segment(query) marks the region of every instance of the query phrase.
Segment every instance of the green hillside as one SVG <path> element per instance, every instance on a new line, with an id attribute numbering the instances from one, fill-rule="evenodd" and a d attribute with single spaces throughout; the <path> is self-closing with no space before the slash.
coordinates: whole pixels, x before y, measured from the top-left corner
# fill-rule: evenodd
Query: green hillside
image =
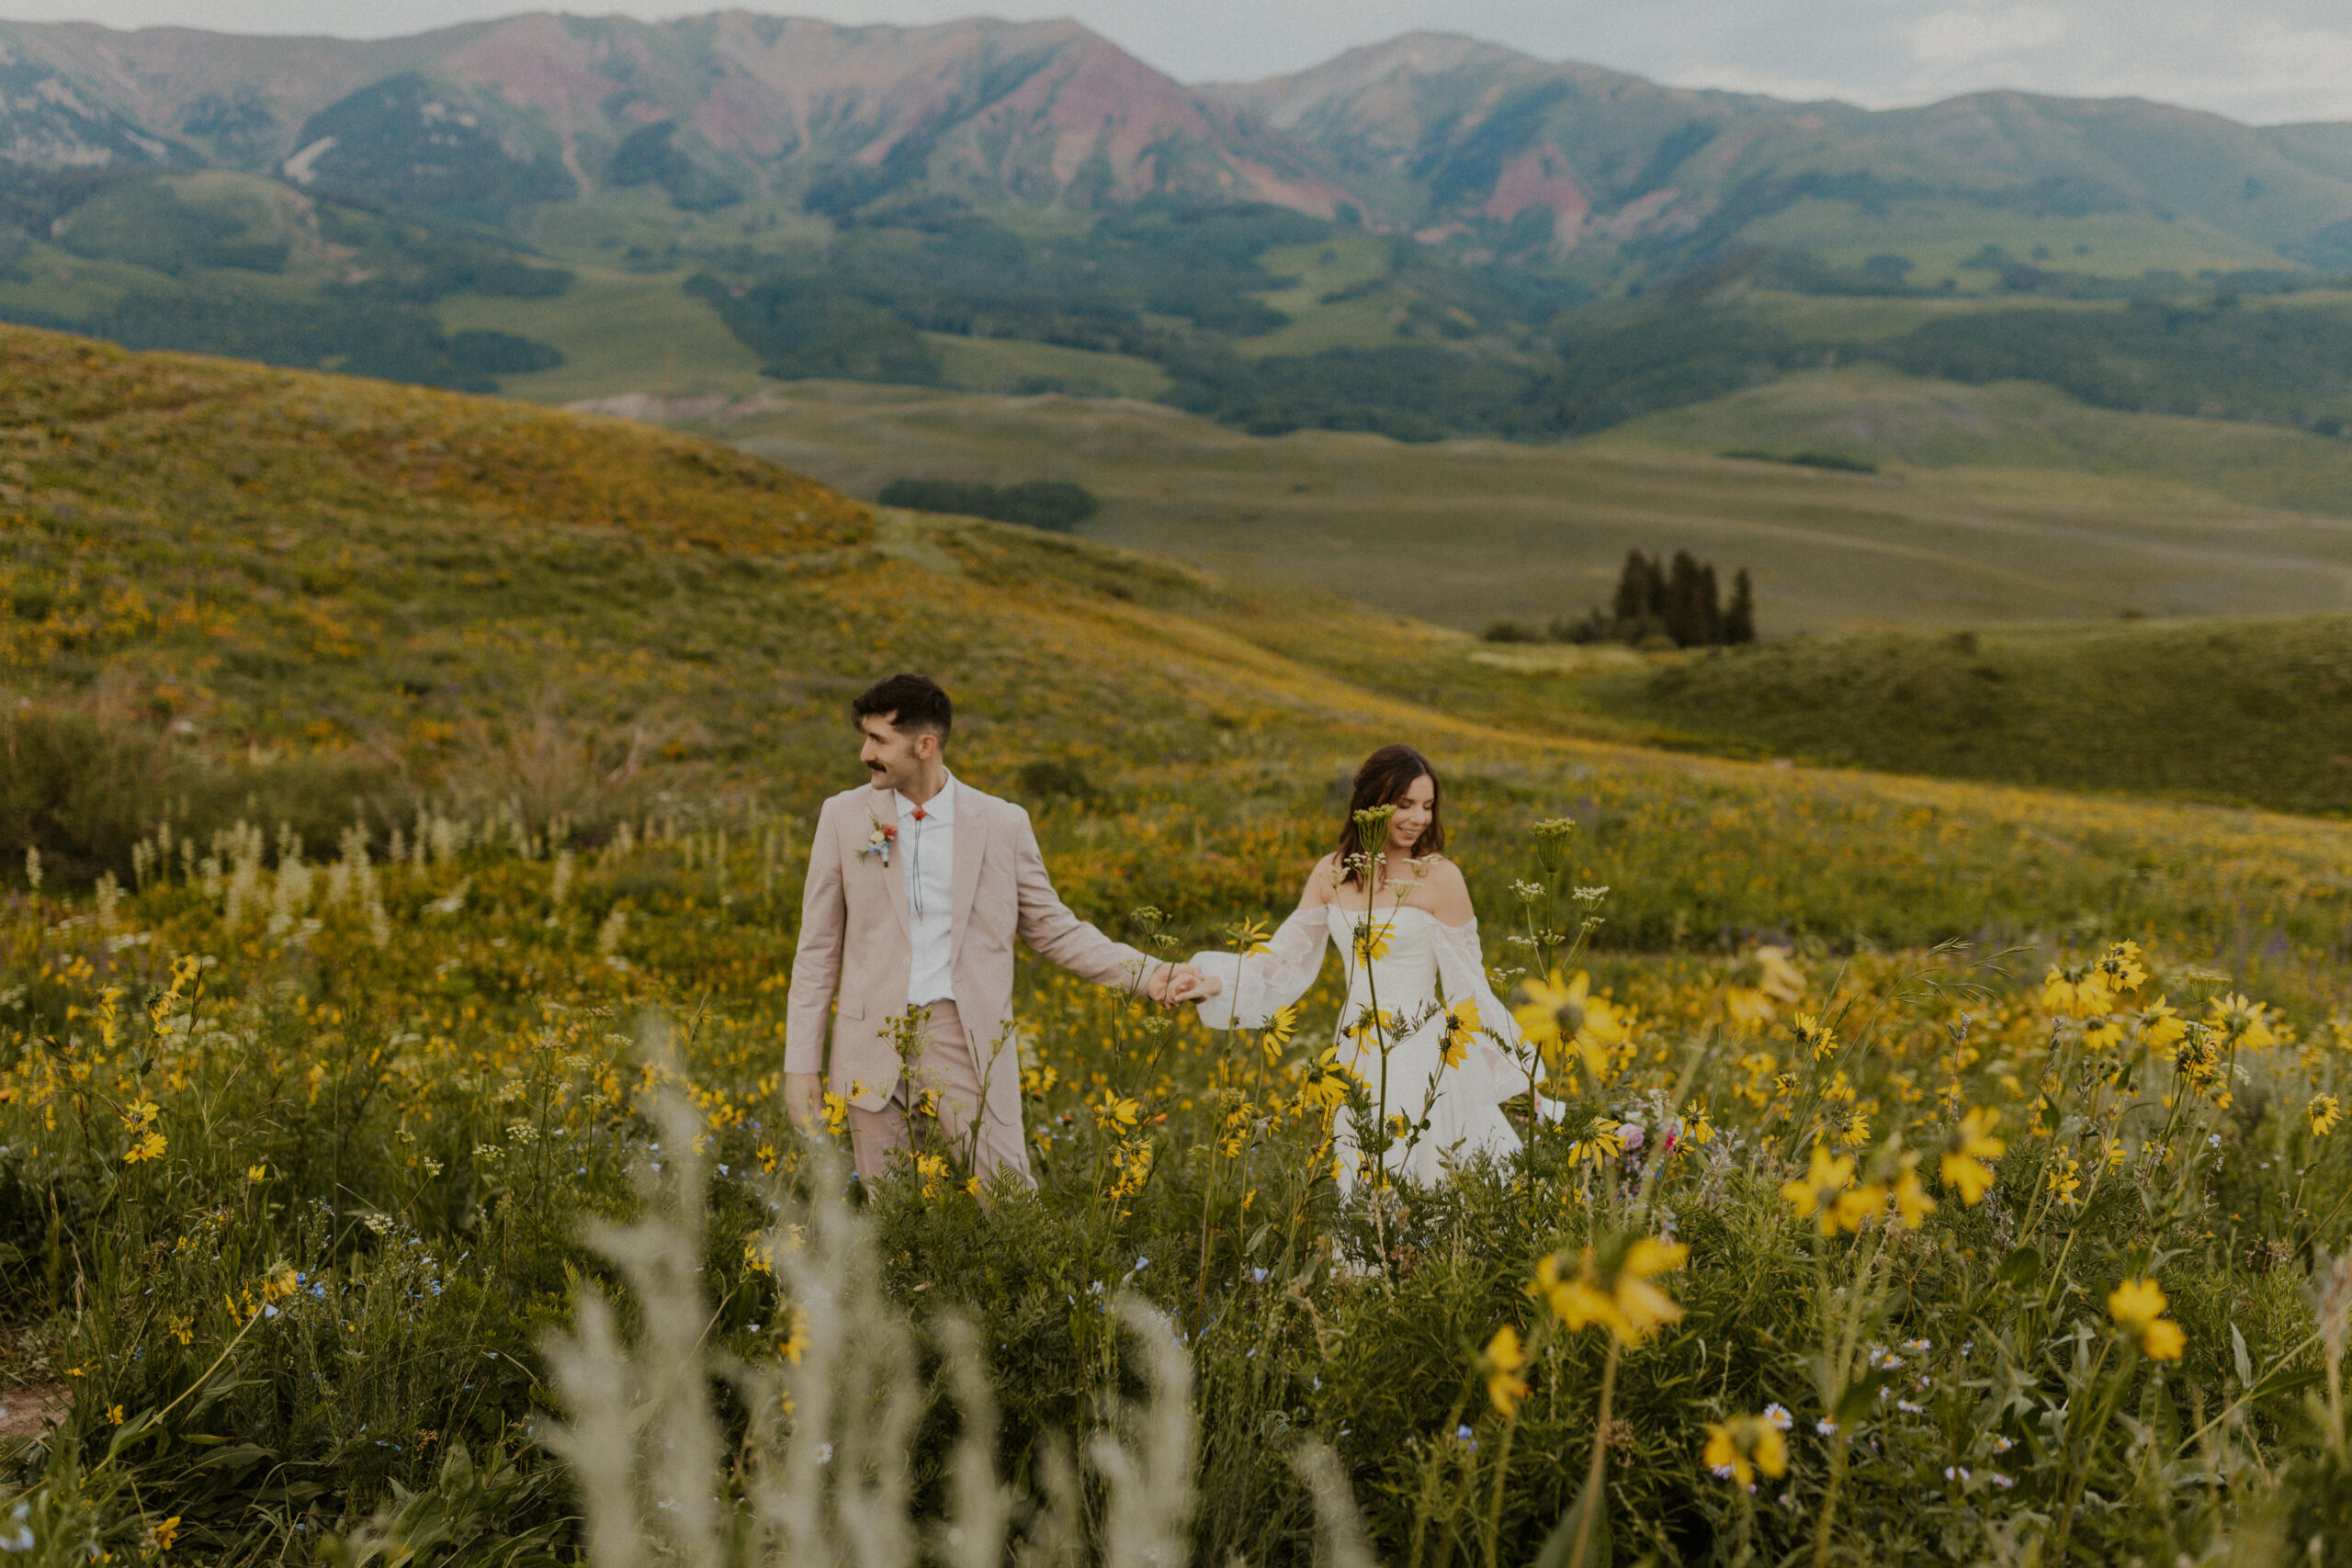
<path id="1" fill-rule="evenodd" d="M 1073 894 L 1106 917 L 1149 900 L 1184 919 L 1278 903 L 1325 830 L 1329 784 L 1374 743 L 1407 736 L 1442 759 L 1483 899 L 1503 908 L 1507 865 L 1478 850 L 1534 818 L 1573 811 L 1590 832 L 1579 875 L 1616 885 L 1609 941 L 1641 945 L 1759 928 L 1905 942 L 1990 930 L 2048 931 L 2078 918 L 2165 927 L 2187 942 L 2243 942 L 2248 909 L 2283 933 L 2293 953 L 2333 937 L 2344 831 L 2325 825 L 1946 784 L 1776 769 L 1569 739 L 1516 671 L 1476 660 L 1470 639 L 1296 592 L 1254 594 L 1168 560 L 1012 527 L 876 513 L 760 462 L 694 438 L 430 391 L 121 352 L 14 330 L 0 336 L 9 428 L 5 581 L 11 706 L 7 832 L 64 867 L 118 865 L 164 815 L 198 837 L 257 808 L 322 842 L 354 816 L 381 833 L 426 803 L 474 803 L 594 836 L 648 813 L 722 824 L 754 810 L 800 810 L 852 772 L 841 705 L 879 668 L 930 668 L 951 679 L 962 701 L 958 761 L 978 781 L 1020 791 L 1032 763 L 1056 761 L 1031 793 L 1069 797 L 1081 778 L 1098 804 L 1050 818 L 1049 843 L 1086 843 L 1093 868 Z M 2181 870 L 2159 886 L 2134 871 L 2150 858 Z"/>
<path id="2" fill-rule="evenodd" d="M 1807 376 L 1569 445 L 1477 441 L 1402 444 L 1366 434 L 1310 432 L 1262 438 L 1147 404 L 1051 396 L 1010 398 L 832 383 L 791 383 L 742 398 L 678 402 L 668 417 L 865 497 L 899 477 L 1078 481 L 1103 501 L 1089 536 L 1204 562 L 1240 584 L 1302 583 L 1475 634 L 1496 621 L 1575 620 L 1609 596 L 1626 550 L 1693 552 L 1756 573 L 1766 636 L 1866 624 L 1952 626 L 2005 621 L 2330 611 L 2345 606 L 2352 548 L 2342 518 L 2346 445 L 2312 434 L 2232 423 L 2114 413 L 2030 387 L 1957 388 L 1874 371 Z M 1743 448 L 1788 455 L 1824 448 L 1883 461 L 1879 474 L 1851 474 L 1718 456 Z M 613 409 L 658 418 L 655 400 L 622 400 Z M 1867 441 L 1851 434 L 1857 419 L 1884 429 Z"/>
<path id="3" fill-rule="evenodd" d="M 1508 697 L 1491 685 L 1454 699 L 1458 712 L 1516 699 L 1526 716 L 1550 705 L 1554 723 L 1570 732 L 1601 725 L 1648 743 L 1741 756 L 2102 793 L 2131 793 L 2343 816 L 2352 807 L 2352 616 L 2340 615 L 1989 628 L 1937 634 L 1885 631 L 1795 638 L 1742 649 L 1645 656 L 1534 648 L 1494 649 L 1487 662 L 1516 674 L 1522 690 Z"/>
<path id="4" fill-rule="evenodd" d="M 2352 514 L 2352 443 L 2302 432 L 2232 421 L 2162 415 L 2118 416 L 2043 385 L 2018 380 L 1963 385 L 1870 365 L 1838 370 L 1800 372 L 1766 386 L 1628 422 L 1597 439 L 1600 449 L 1629 451 L 1659 446 L 1707 456 L 1744 450 L 1781 455 L 1826 454 L 1890 468 L 1943 470 L 1977 468 L 2071 470 L 2112 480 L 2121 496 L 2142 480 L 2200 489 L 2236 502 L 2335 515 Z"/>

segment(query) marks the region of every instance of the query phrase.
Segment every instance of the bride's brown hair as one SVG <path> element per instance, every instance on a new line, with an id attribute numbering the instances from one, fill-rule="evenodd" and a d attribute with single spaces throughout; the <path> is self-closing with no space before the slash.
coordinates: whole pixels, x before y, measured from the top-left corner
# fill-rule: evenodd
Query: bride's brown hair
<path id="1" fill-rule="evenodd" d="M 1362 845 L 1356 820 L 1357 812 L 1400 803 L 1416 780 L 1427 776 L 1431 784 L 1430 821 L 1411 849 L 1416 858 L 1441 852 L 1445 841 L 1441 812 L 1442 787 L 1433 768 L 1423 755 L 1408 745 L 1394 744 L 1379 748 L 1365 760 L 1355 774 L 1350 804 L 1338 839 L 1334 863 L 1342 886 L 1359 882 L 1358 871 L 1349 862 L 1360 852 L 1381 852 L 1385 847 Z"/>

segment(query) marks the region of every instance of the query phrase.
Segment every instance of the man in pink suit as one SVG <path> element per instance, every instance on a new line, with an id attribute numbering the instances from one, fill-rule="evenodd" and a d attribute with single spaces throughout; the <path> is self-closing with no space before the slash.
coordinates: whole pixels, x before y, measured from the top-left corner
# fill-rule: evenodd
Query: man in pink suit
<path id="1" fill-rule="evenodd" d="M 1020 1074 L 1011 1017 L 1015 938 L 1081 977 L 1165 1001 L 1172 968 L 1080 921 L 1055 895 L 1026 811 L 954 779 L 942 756 L 953 722 L 949 695 L 926 675 L 897 674 L 874 685 L 852 705 L 871 783 L 831 797 L 820 810 L 789 993 L 785 1066 L 786 1110 L 805 1127 L 819 1118 L 826 1088 L 846 1100 L 854 1162 L 861 1178 L 881 1177 L 892 1152 L 911 1149 L 910 1109 L 931 1093 L 940 1132 L 954 1149 L 967 1152 L 983 1184 L 1005 1171 L 1032 1187 L 1022 1125 Z M 824 1053 L 829 1012 L 832 1018 L 831 1059 Z"/>

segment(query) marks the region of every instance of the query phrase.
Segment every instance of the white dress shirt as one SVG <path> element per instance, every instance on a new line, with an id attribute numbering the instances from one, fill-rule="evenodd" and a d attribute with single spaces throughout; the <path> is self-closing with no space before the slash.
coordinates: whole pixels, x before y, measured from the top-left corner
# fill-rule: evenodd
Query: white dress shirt
<path id="1" fill-rule="evenodd" d="M 908 998 L 910 1007 L 922 1007 L 940 1000 L 955 1000 L 952 974 L 952 915 L 956 783 L 951 774 L 937 795 L 919 807 L 901 794 L 896 795 L 899 851 L 905 888 L 911 951 Z"/>

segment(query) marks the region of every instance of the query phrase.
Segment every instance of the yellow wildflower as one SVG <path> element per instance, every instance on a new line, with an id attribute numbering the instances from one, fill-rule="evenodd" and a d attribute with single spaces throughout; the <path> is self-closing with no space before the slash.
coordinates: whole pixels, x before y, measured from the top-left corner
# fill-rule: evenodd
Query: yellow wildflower
<path id="1" fill-rule="evenodd" d="M 1798 1045 L 1810 1051 L 1816 1060 L 1826 1057 L 1835 1050 L 1838 1043 L 1833 1030 L 1815 1015 L 1808 1013 L 1799 1013 L 1792 1020 L 1792 1028 Z"/>
<path id="2" fill-rule="evenodd" d="M 2222 1035 L 2224 1043 L 2250 1050 L 2267 1049 L 2277 1043 L 2277 1037 L 2267 1022 L 2269 1010 L 2264 1004 L 2249 1000 L 2243 993 L 2210 998 L 2208 1005 L 2208 1022 Z"/>
<path id="3" fill-rule="evenodd" d="M 950 1173 L 944 1156 L 926 1154 L 915 1157 L 914 1168 L 920 1182 L 920 1195 L 927 1199 L 934 1196 Z"/>
<path id="4" fill-rule="evenodd" d="M 1787 1445 L 1781 1430 L 1765 1416 L 1741 1414 L 1724 1423 L 1706 1423 L 1707 1440 L 1702 1460 L 1717 1477 L 1732 1480 L 1743 1487 L 1752 1486 L 1757 1472 L 1777 1480 L 1787 1472 Z"/>
<path id="5" fill-rule="evenodd" d="M 2312 1133 L 2315 1136 L 2326 1136 L 2341 1120 L 2342 1112 L 2337 1097 L 2331 1093 L 2322 1093 L 2313 1098 L 2307 1108 Z"/>
<path id="6" fill-rule="evenodd" d="M 2177 1324 L 2163 1317 L 2168 1300 L 2154 1278 L 2130 1279 L 2120 1283 L 2107 1300 L 2112 1319 L 2127 1334 L 2137 1337 L 2144 1353 L 2154 1359 L 2167 1360 L 2179 1359 L 2185 1348 L 2185 1337 Z"/>
<path id="7" fill-rule="evenodd" d="M 1648 1281 L 1657 1274 L 1681 1268 L 1689 1257 L 1686 1246 L 1644 1236 L 1615 1239 L 1604 1253 L 1590 1245 L 1582 1249 L 1573 1277 L 1563 1273 L 1564 1252 L 1548 1255 L 1540 1264 L 1532 1292 L 1546 1300 L 1556 1315 L 1572 1330 L 1604 1327 L 1623 1342 L 1635 1345 L 1683 1315 L 1682 1308 Z"/>
<path id="8" fill-rule="evenodd" d="M 1598 1167 L 1606 1159 L 1619 1156 L 1623 1152 L 1623 1130 L 1621 1124 L 1604 1119 L 1595 1122 L 1586 1134 L 1572 1144 L 1570 1152 L 1573 1162 Z"/>
<path id="9" fill-rule="evenodd" d="M 789 1328 L 778 1339 L 776 1348 L 785 1359 L 795 1365 L 800 1364 L 809 1342 L 806 1313 L 796 1310 L 791 1314 Z"/>
<path id="10" fill-rule="evenodd" d="M 1932 1213 L 1939 1205 L 1928 1195 L 1916 1171 L 1917 1155 L 1905 1156 L 1904 1168 L 1894 1183 L 1894 1201 L 1899 1220 L 1905 1228 L 1915 1231 L 1921 1228 L 1928 1215 Z"/>
<path id="11" fill-rule="evenodd" d="M 2044 1010 L 2061 1017 L 2080 1019 L 2100 1016 L 2110 1010 L 2113 998 L 2105 976 L 2096 963 L 2051 966 L 2044 979 L 2041 1004 Z"/>
<path id="12" fill-rule="evenodd" d="M 1335 1110 L 1347 1102 L 1350 1086 L 1355 1077 L 1348 1066 L 1340 1060 L 1336 1047 L 1325 1051 L 1298 1091 L 1298 1100 L 1304 1106 L 1327 1111 Z"/>
<path id="13" fill-rule="evenodd" d="M 1826 1144 L 1815 1144 L 1808 1174 L 1782 1184 L 1781 1195 L 1792 1204 L 1799 1218 L 1816 1217 L 1821 1235 L 1836 1235 L 1840 1224 L 1836 1213 L 1836 1196 L 1851 1183 L 1855 1167 L 1852 1157 L 1830 1155 Z"/>
<path id="14" fill-rule="evenodd" d="M 1566 1069 L 1568 1051 L 1573 1050 L 1596 1084 L 1606 1083 L 1611 1072 L 1610 1051 L 1627 1038 L 1629 1015 L 1606 999 L 1592 996 L 1589 974 L 1581 971 L 1566 980 L 1555 969 L 1547 979 L 1529 978 L 1521 983 L 1522 1002 L 1514 1009 L 1514 1018 L 1525 1040 L 1539 1051 L 1548 1068 L 1555 1072 Z"/>
<path id="15" fill-rule="evenodd" d="M 2186 1022 L 2162 996 L 2141 1010 L 2140 1027 L 2143 1042 L 2152 1053 L 2169 1050 L 2177 1044 L 2186 1032 Z"/>
<path id="16" fill-rule="evenodd" d="M 1768 945 L 1756 948 L 1741 961 L 1725 993 L 1725 1010 L 1736 1026 L 1751 1030 L 1776 1021 L 1779 1008 L 1792 1004 L 1804 995 L 1807 983 L 1802 971 L 1791 962 L 1788 948 Z"/>
<path id="17" fill-rule="evenodd" d="M 1977 1206 L 1994 1182 L 1994 1173 L 1988 1162 L 1999 1158 L 2007 1149 L 2005 1141 L 1989 1134 L 2000 1117 L 1997 1109 L 1980 1107 L 1971 1109 L 1962 1119 L 1952 1145 L 1942 1156 L 1939 1172 L 1942 1183 L 1958 1190 L 1965 1205 Z"/>
<path id="18" fill-rule="evenodd" d="M 1466 1055 L 1467 1050 L 1481 1026 L 1480 1013 L 1475 999 L 1464 998 L 1449 1007 L 1442 1016 L 1441 1038 L 1442 1059 L 1446 1066 L 1459 1066 Z"/>
<path id="19" fill-rule="evenodd" d="M 2107 991 L 2117 997 L 2137 990 L 2146 981 L 2146 972 L 2140 961 L 2142 955 L 2135 941 L 2126 940 L 2110 944 L 2094 965 Z"/>
<path id="20" fill-rule="evenodd" d="M 2070 1207 L 2077 1202 L 2076 1195 L 2081 1185 L 2079 1175 L 2079 1161 L 2069 1157 L 2061 1164 L 2053 1161 L 2045 1172 L 2045 1185 L 2061 1201 Z"/>
<path id="21" fill-rule="evenodd" d="M 1483 1364 L 1487 1373 L 1487 1387 L 1490 1401 L 1497 1411 L 1507 1418 L 1515 1414 L 1517 1403 L 1528 1393 L 1528 1384 L 1518 1374 L 1526 1359 L 1516 1328 L 1507 1324 L 1498 1328 L 1484 1352 Z"/>
<path id="22" fill-rule="evenodd" d="M 167 1149 L 167 1139 L 162 1132 L 150 1130 L 123 1156 L 125 1165 L 159 1159 Z"/>

